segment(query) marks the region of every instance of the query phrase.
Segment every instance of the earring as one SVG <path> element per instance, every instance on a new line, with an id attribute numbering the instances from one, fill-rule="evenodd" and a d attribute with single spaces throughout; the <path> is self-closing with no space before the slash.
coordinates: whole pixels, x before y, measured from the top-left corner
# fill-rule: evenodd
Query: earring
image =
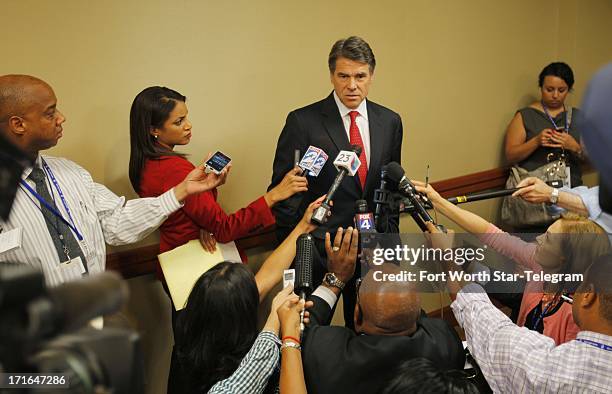
<path id="1" fill-rule="evenodd" d="M 154 135 L 154 138 L 157 139 L 158 139 L 158 135 Z"/>

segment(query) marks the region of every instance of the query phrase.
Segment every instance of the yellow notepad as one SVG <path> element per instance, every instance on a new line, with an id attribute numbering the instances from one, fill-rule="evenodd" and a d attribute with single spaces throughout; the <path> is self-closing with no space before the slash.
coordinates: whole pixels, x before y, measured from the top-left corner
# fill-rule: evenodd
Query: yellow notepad
<path id="1" fill-rule="evenodd" d="M 184 308 L 192 288 L 197 279 L 205 272 L 217 264 L 225 260 L 240 262 L 240 256 L 234 242 L 223 244 L 217 243 L 217 247 L 215 253 L 210 253 L 203 249 L 199 240 L 192 240 L 185 244 L 170 251 L 163 253 L 158 256 L 163 273 L 170 292 L 171 297 L 176 310 L 180 310 Z"/>

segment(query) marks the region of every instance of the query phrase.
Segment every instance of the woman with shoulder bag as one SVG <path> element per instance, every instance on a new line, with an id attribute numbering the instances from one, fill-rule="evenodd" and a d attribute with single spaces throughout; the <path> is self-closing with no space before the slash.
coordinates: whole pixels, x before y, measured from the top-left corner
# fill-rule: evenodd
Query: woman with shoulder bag
<path id="1" fill-rule="evenodd" d="M 580 142 L 580 130 L 575 121 L 578 111 L 574 108 L 566 108 L 565 101 L 574 84 L 574 76 L 570 67 L 561 61 L 547 65 L 541 72 L 538 81 L 542 98 L 526 107 L 518 110 L 508 127 L 505 140 L 505 158 L 512 166 L 511 171 L 506 187 L 511 188 L 516 186 L 520 180 L 530 176 L 535 176 L 547 182 L 554 181 L 570 188 L 582 185 L 582 177 L 580 164 L 585 160 Z M 502 207 L 502 220 L 516 229 L 541 232 L 557 218 L 550 214 L 544 205 L 532 205 L 515 198 L 505 198 Z"/>

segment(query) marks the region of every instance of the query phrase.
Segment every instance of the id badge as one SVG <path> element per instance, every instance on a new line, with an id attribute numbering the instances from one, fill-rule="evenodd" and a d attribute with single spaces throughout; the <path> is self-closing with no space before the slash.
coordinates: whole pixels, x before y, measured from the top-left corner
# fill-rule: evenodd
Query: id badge
<path id="1" fill-rule="evenodd" d="M 60 264 L 60 268 L 62 276 L 65 281 L 71 281 L 81 279 L 83 275 L 86 271 L 82 260 L 80 256 L 69 260 L 71 261 L 64 262 Z"/>
<path id="2" fill-rule="evenodd" d="M 16 249 L 20 248 L 22 244 L 22 232 L 23 234 L 22 228 L 18 227 L 8 231 L 0 233 L 0 254 Z"/>

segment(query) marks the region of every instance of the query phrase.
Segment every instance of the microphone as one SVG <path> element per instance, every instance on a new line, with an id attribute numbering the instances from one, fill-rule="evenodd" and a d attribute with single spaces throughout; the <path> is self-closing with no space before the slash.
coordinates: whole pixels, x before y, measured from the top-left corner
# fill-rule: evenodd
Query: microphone
<path id="1" fill-rule="evenodd" d="M 423 206 L 420 200 L 417 196 L 418 193 L 415 187 L 405 175 L 404 169 L 397 162 L 392 162 L 387 165 L 387 176 L 393 183 L 397 183 L 399 192 L 406 197 L 407 197 L 414 207 L 414 211 L 411 214 L 413 218 L 422 231 L 427 231 L 426 222 L 436 223 Z M 426 197 L 420 194 L 419 194 L 424 201 L 429 201 Z M 444 231 L 443 226 L 436 225 L 440 230 Z"/>
<path id="2" fill-rule="evenodd" d="M 56 326 L 59 331 L 68 331 L 82 327 L 92 319 L 107 314 L 116 312 L 127 301 L 129 293 L 127 284 L 118 273 L 108 271 L 76 281 L 67 283 L 48 290 L 49 298 L 53 305 Z"/>
<path id="3" fill-rule="evenodd" d="M 341 150 L 333 163 L 338 170 L 338 173 L 335 179 L 327 193 L 326 197 L 322 203 L 314 212 L 311 218 L 312 221 L 320 225 L 322 225 L 326 223 L 328 215 L 331 209 L 330 202 L 346 174 L 347 175 L 354 176 L 361 164 L 359 157 L 362 150 L 360 146 L 353 145 L 350 151 Z"/>
<path id="4" fill-rule="evenodd" d="M 309 146 L 306 152 L 302 158 L 297 164 L 303 171 L 303 173 L 306 172 L 311 176 L 316 177 L 318 176 L 329 157 L 322 149 L 313 146 Z"/>
<path id="5" fill-rule="evenodd" d="M 477 193 L 460 196 L 449 198 L 447 200 L 452 203 L 456 205 L 465 203 L 499 197 L 507 196 L 512 194 L 521 188 L 511 188 L 513 189 L 508 189 L 493 191 Z"/>
<path id="6" fill-rule="evenodd" d="M 374 217 L 372 212 L 368 212 L 368 205 L 366 200 L 361 199 L 356 201 L 356 213 L 354 219 L 355 228 L 361 233 L 375 233 Z"/>
<path id="7" fill-rule="evenodd" d="M 313 282 L 312 277 L 314 253 L 314 239 L 312 235 L 306 233 L 299 236 L 296 242 L 296 247 L 295 268 L 296 274 L 294 292 L 302 299 L 306 300 L 307 296 L 313 291 Z M 300 314 L 300 335 L 302 335 L 304 330 L 304 325 L 303 321 L 304 317 L 304 310 L 302 310 Z"/>
<path id="8" fill-rule="evenodd" d="M 381 229 L 381 221 L 383 213 L 383 205 L 388 203 L 389 195 L 389 191 L 387 188 L 387 169 L 386 165 L 381 168 L 381 177 L 380 188 L 375 190 L 374 193 L 375 211 L 374 220 L 376 228 L 382 232 L 386 232 L 385 229 Z"/>

